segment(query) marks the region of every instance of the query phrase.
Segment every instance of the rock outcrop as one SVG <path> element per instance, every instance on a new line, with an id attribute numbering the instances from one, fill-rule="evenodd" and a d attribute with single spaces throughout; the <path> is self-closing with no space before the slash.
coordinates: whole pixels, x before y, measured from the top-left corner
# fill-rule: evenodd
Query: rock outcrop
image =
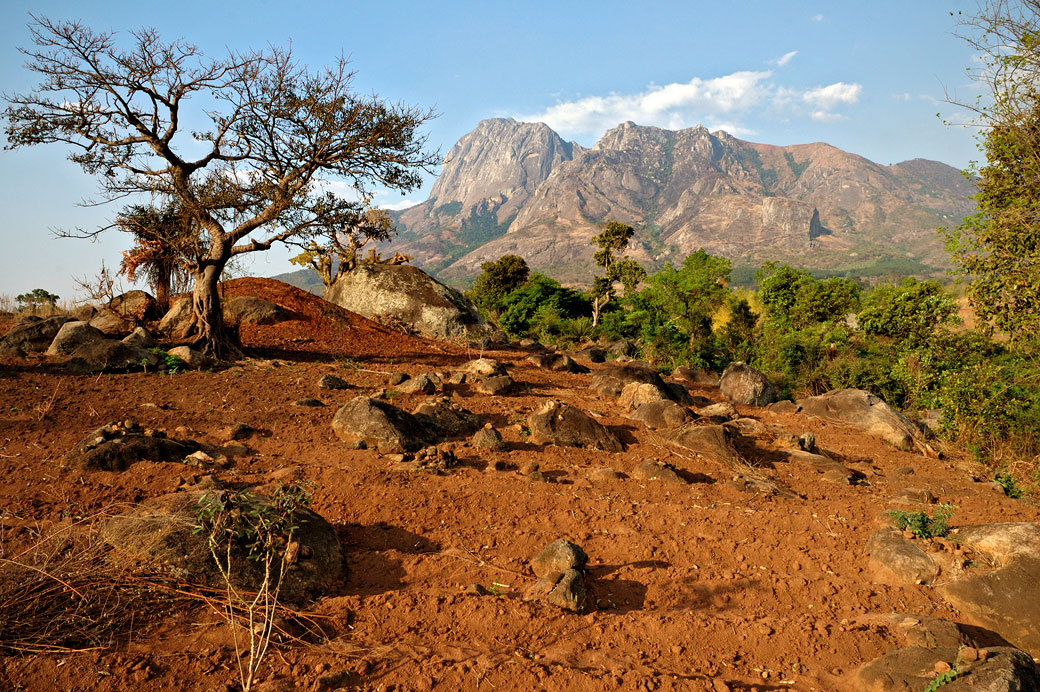
<path id="1" fill-rule="evenodd" d="M 865 433 L 882 439 L 900 450 L 909 451 L 921 445 L 922 435 L 920 429 L 904 416 L 878 397 L 865 391 L 856 389 L 845 389 L 828 392 L 822 395 L 800 399 L 796 403 L 806 415 L 815 416 L 852 425 Z"/>

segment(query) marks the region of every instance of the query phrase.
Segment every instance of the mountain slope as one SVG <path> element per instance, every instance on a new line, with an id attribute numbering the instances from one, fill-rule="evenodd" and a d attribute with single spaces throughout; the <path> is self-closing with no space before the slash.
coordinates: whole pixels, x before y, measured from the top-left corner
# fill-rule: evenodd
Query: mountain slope
<path id="1" fill-rule="evenodd" d="M 920 263 L 942 265 L 946 256 L 934 229 L 953 224 L 972 211 L 973 186 L 949 165 L 917 159 L 885 167 L 823 143 L 783 146 L 752 143 L 700 127 L 673 131 L 624 123 L 606 133 L 590 150 L 564 141 L 544 124 L 520 123 L 510 119 L 485 120 L 453 147 L 428 201 L 398 214 L 400 237 L 395 247 L 415 256 L 416 262 L 451 279 L 475 275 L 481 263 L 511 252 L 525 257 L 530 265 L 569 280 L 588 281 L 593 253 L 591 241 L 601 223 L 614 218 L 638 229 L 630 254 L 650 267 L 680 260 L 701 247 L 745 265 L 783 259 L 809 267 L 834 268 L 878 258 L 909 258 Z"/>

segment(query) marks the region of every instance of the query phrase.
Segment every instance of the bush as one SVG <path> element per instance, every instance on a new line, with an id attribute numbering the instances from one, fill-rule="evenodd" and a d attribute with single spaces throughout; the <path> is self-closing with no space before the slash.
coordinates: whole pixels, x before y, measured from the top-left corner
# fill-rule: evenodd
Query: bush
<path id="1" fill-rule="evenodd" d="M 858 317 L 859 327 L 867 334 L 891 337 L 901 344 L 915 346 L 927 343 L 938 328 L 953 324 L 956 320 L 957 304 L 937 281 L 918 282 L 913 277 L 905 279 L 899 286 L 880 286 L 871 293 Z"/>
<path id="2" fill-rule="evenodd" d="M 566 319 L 571 319 L 587 315 L 591 310 L 591 306 L 587 298 L 576 291 L 563 287 L 556 281 L 540 273 L 534 273 L 526 283 L 510 292 L 502 301 L 503 311 L 499 318 L 499 325 L 512 336 L 524 336 L 541 331 L 551 332 L 555 329 L 554 324 Z"/>
<path id="3" fill-rule="evenodd" d="M 897 528 L 901 530 L 909 530 L 919 538 L 943 537 L 949 534 L 949 527 L 948 523 L 954 508 L 951 504 L 942 504 L 937 507 L 934 514 L 930 516 L 923 510 L 913 513 L 897 510 L 887 512 L 893 519 Z"/>

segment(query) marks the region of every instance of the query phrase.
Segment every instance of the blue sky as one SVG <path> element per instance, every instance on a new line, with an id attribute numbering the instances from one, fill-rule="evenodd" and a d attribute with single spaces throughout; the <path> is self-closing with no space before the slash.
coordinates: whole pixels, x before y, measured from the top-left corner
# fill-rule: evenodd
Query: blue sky
<path id="1" fill-rule="evenodd" d="M 973 57 L 969 46 L 955 36 L 951 11 L 974 8 L 972 3 L 925 0 L 863 3 L 803 2 L 541 2 L 290 2 L 250 1 L 151 3 L 101 1 L 90 6 L 80 2 L 7 0 L 0 7 L 0 85 L 5 92 L 27 91 L 35 83 L 16 47 L 29 45 L 28 11 L 59 19 L 78 19 L 96 29 L 157 28 L 165 38 L 187 38 L 215 57 L 228 50 L 292 43 L 296 56 L 314 67 L 331 62 L 342 53 L 351 58 L 357 90 L 395 101 L 433 108 L 440 114 L 426 129 L 431 146 L 443 154 L 482 118 L 505 116 L 546 122 L 564 136 L 589 147 L 607 129 L 625 120 L 671 128 L 702 124 L 753 141 L 784 144 L 824 141 L 884 164 L 922 156 L 963 168 L 977 153 L 972 129 L 945 126 L 936 114 L 955 119 L 964 116 L 943 101 L 946 89 L 970 97 L 972 86 L 964 74 Z M 111 231 L 98 243 L 55 238 L 49 229 L 102 226 L 117 213 L 118 207 L 86 208 L 77 205 L 96 191 L 93 180 L 65 158 L 68 150 L 51 145 L 0 153 L 0 240 L 0 294 L 14 295 L 40 286 L 67 298 L 76 298 L 72 277 L 94 276 L 103 261 L 116 267 L 127 238 Z M 256 259 L 249 271 L 263 276 L 290 270 L 287 251 L 271 251 Z M 378 195 L 375 202 L 398 207 L 425 200 L 430 183 L 419 192 Z"/>

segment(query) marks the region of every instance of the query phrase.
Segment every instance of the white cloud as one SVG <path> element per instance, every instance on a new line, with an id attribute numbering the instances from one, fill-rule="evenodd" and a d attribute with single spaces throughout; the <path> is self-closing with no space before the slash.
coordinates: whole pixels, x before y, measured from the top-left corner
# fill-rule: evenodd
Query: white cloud
<path id="1" fill-rule="evenodd" d="M 822 110 L 827 111 L 831 110 L 839 105 L 856 103 L 862 90 L 862 86 L 858 84 L 847 84 L 843 82 L 838 82 L 827 86 L 814 88 L 804 93 L 802 97 L 805 102 L 815 106 Z"/>
<path id="2" fill-rule="evenodd" d="M 818 23 L 823 21 L 824 19 L 824 15 L 822 14 L 816 14 L 812 16 L 809 18 L 813 21 Z"/>
<path id="3" fill-rule="evenodd" d="M 408 199 L 403 199 L 399 201 L 391 203 L 379 203 L 376 205 L 380 208 L 394 211 L 406 209 L 416 205 L 418 202 Z"/>
<path id="4" fill-rule="evenodd" d="M 665 127 L 685 127 L 694 125 L 707 116 L 746 111 L 762 103 L 769 97 L 770 91 L 767 81 L 773 74 L 769 71 L 741 71 L 720 77 L 708 79 L 694 78 L 688 83 L 674 83 L 661 86 L 651 84 L 641 93 L 629 95 L 614 93 L 604 96 L 590 96 L 575 101 L 558 103 L 539 114 L 520 116 L 524 120 L 532 120 L 544 122 L 558 131 L 570 134 L 597 134 L 628 120 L 644 125 L 655 125 Z"/>
<path id="5" fill-rule="evenodd" d="M 787 64 L 800 52 L 796 50 L 785 53 L 783 56 L 775 60 L 775 64 L 781 67 Z"/>
<path id="6" fill-rule="evenodd" d="M 728 75 L 705 79 L 696 76 L 688 82 L 662 85 L 650 84 L 643 91 L 633 94 L 611 93 L 558 102 L 539 113 L 514 115 L 518 120 L 543 122 L 566 137 L 600 136 L 607 130 L 627 121 L 633 121 L 640 125 L 679 129 L 703 123 L 739 136 L 752 134 L 756 131 L 743 119 L 767 116 L 808 117 L 821 122 L 840 120 L 837 109 L 857 103 L 862 89 L 860 84 L 840 82 L 807 90 L 776 84 L 773 71 L 738 71 Z M 789 62 L 798 52 L 793 50 L 777 60 L 777 66 Z"/>

